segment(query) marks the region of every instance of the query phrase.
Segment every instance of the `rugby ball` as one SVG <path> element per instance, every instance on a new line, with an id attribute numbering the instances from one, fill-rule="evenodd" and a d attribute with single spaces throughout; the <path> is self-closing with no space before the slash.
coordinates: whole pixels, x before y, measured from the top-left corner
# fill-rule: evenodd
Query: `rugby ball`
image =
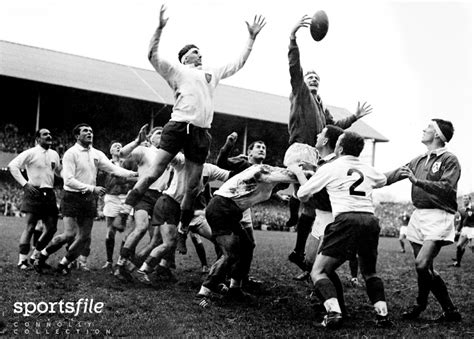
<path id="1" fill-rule="evenodd" d="M 312 17 L 310 27 L 310 31 L 312 38 L 316 41 L 321 41 L 326 35 L 328 31 L 328 17 L 326 13 L 322 10 L 318 10 Z"/>

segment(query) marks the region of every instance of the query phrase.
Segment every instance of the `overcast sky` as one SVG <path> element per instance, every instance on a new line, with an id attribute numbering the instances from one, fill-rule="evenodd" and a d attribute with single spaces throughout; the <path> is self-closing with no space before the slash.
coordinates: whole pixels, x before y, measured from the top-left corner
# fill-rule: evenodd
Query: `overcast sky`
<path id="1" fill-rule="evenodd" d="M 263 14 L 268 22 L 256 41 L 252 54 L 244 68 L 223 83 L 240 87 L 287 96 L 290 91 L 287 54 L 290 30 L 303 14 L 311 15 L 319 9 L 326 10 L 330 22 L 328 34 L 324 40 L 317 43 L 311 39 L 308 30 L 300 30 L 297 36 L 303 67 L 315 69 L 321 77 L 320 92 L 325 104 L 347 108 L 353 113 L 359 100 L 371 102 L 375 112 L 363 119 L 389 139 L 389 143 L 376 145 L 376 167 L 383 171 L 388 171 L 405 163 L 426 150 L 420 141 L 423 129 L 433 117 L 451 120 L 455 127 L 455 134 L 448 147 L 458 156 L 462 166 L 462 175 L 459 185 L 459 194 L 474 191 L 473 178 L 473 86 L 472 82 L 473 8 L 471 1 L 337 1 L 280 1 L 246 0 L 231 1 L 213 0 L 173 0 L 166 3 L 169 21 L 162 36 L 161 51 L 165 57 L 175 61 L 178 50 L 185 44 L 194 43 L 200 47 L 204 63 L 220 64 L 234 57 L 241 51 L 248 35 L 244 20 L 252 20 L 254 14 Z M 143 68 L 152 69 L 146 57 L 149 40 L 157 24 L 161 1 L 137 0 L 1 0 L 0 5 L 0 39 Z M 385 188 L 378 193 L 402 200 L 409 200 L 409 184 L 405 182 Z"/>

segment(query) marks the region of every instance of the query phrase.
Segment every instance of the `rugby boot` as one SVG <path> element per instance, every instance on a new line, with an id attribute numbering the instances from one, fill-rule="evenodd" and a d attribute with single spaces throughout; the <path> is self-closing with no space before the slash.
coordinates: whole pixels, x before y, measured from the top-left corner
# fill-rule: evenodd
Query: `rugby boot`
<path id="1" fill-rule="evenodd" d="M 57 268 L 56 269 L 56 273 L 58 273 L 60 275 L 66 276 L 70 274 L 71 270 L 70 271 L 69 265 L 58 264 Z"/>
<path id="2" fill-rule="evenodd" d="M 441 316 L 435 319 L 434 322 L 439 323 L 454 322 L 458 322 L 462 321 L 462 317 L 460 313 L 456 310 L 451 310 L 453 311 L 443 312 Z"/>
<path id="3" fill-rule="evenodd" d="M 343 318 L 341 313 L 335 312 L 328 312 L 324 317 L 323 321 L 319 324 L 323 327 L 330 329 L 336 329 L 341 327 L 342 325 Z"/>
<path id="4" fill-rule="evenodd" d="M 406 320 L 416 320 L 419 316 L 426 308 L 426 306 L 422 306 L 417 304 L 411 307 L 402 313 L 401 317 Z"/>

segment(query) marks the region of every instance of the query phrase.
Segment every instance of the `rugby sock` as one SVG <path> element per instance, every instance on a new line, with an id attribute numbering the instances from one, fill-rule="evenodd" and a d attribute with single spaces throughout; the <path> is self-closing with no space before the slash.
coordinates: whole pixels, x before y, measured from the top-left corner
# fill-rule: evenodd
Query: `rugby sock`
<path id="1" fill-rule="evenodd" d="M 107 237 L 105 240 L 106 253 L 108 262 L 112 262 L 113 260 L 113 254 L 115 241 L 114 241 L 115 239 Z"/>
<path id="2" fill-rule="evenodd" d="M 28 255 L 23 254 L 19 254 L 19 260 L 18 265 L 20 265 L 20 264 L 28 259 Z"/>
<path id="3" fill-rule="evenodd" d="M 381 316 L 386 316 L 388 315 L 388 311 L 386 301 L 379 301 L 374 304 L 374 308 L 377 314 Z"/>
<path id="4" fill-rule="evenodd" d="M 87 264 L 87 256 L 83 255 L 81 255 L 78 257 L 78 261 L 83 264 Z"/>
<path id="5" fill-rule="evenodd" d="M 211 290 L 208 288 L 202 285 L 201 285 L 200 289 L 198 293 L 198 295 L 205 296 L 209 296 L 211 294 Z"/>
<path id="6" fill-rule="evenodd" d="M 139 269 L 139 270 L 147 273 L 152 271 L 153 270 L 153 266 L 152 268 L 147 262 L 144 262 L 140 268 Z"/>
<path id="7" fill-rule="evenodd" d="M 145 260 L 144 265 L 146 264 L 150 269 L 151 269 L 157 266 L 159 262 L 159 260 L 160 259 L 150 256 Z"/>
<path id="8" fill-rule="evenodd" d="M 54 253 L 60 249 L 64 243 L 65 242 L 59 242 L 55 244 L 54 243 L 50 245 L 42 251 L 43 254 L 43 251 L 46 252 L 45 256 L 49 256 L 49 255 Z"/>
<path id="9" fill-rule="evenodd" d="M 20 244 L 19 247 L 19 252 L 21 255 L 25 255 L 27 259 L 27 256 L 30 250 L 30 245 L 28 244 Z"/>
<path id="10" fill-rule="evenodd" d="M 229 288 L 241 288 L 242 286 L 242 281 L 231 278 L 230 283 L 230 284 Z"/>
<path id="11" fill-rule="evenodd" d="M 317 289 L 318 295 L 322 297 L 321 300 L 326 301 L 332 298 L 336 300 L 337 302 L 337 293 L 336 289 L 330 279 L 326 278 L 322 278 L 324 279 L 317 280 L 315 284 L 315 289 Z"/>
<path id="12" fill-rule="evenodd" d="M 64 257 L 60 260 L 60 264 L 64 266 L 66 266 L 70 264 L 68 263 L 72 262 L 65 257 Z"/>
<path id="13" fill-rule="evenodd" d="M 456 252 L 456 260 L 458 264 L 460 264 L 464 253 L 465 251 L 465 249 L 460 247 L 457 247 Z"/>
<path id="14" fill-rule="evenodd" d="M 48 257 L 49 255 L 49 253 L 45 250 L 47 249 L 43 249 L 42 251 L 41 249 L 41 255 Z"/>
<path id="15" fill-rule="evenodd" d="M 41 231 L 43 230 L 39 230 L 35 229 L 33 232 L 33 246 L 37 247 L 36 246 L 37 244 L 39 239 L 41 236 L 43 232 Z"/>
<path id="16" fill-rule="evenodd" d="M 202 242 L 198 242 L 198 241 L 195 237 L 191 237 L 193 243 L 195 247 L 196 251 L 197 254 L 201 263 L 201 266 L 206 266 L 208 265 L 206 256 L 206 252 L 204 246 Z"/>
<path id="17" fill-rule="evenodd" d="M 378 302 L 387 300 L 385 298 L 384 286 L 382 280 L 378 277 L 373 277 L 367 280 L 366 281 L 366 286 L 367 294 L 372 304 L 374 305 Z"/>
<path id="18" fill-rule="evenodd" d="M 310 216 L 303 214 L 299 218 L 297 226 L 297 235 L 296 244 L 294 250 L 294 252 L 298 254 L 299 255 L 303 255 L 305 251 L 306 242 L 312 226 L 315 219 L 315 217 Z"/>
<path id="19" fill-rule="evenodd" d="M 90 237 L 86 239 L 83 245 L 83 249 L 81 251 L 81 256 L 88 257 L 90 255 L 91 249 L 91 237 Z"/>
<path id="20" fill-rule="evenodd" d="M 187 233 L 187 230 L 190 223 L 194 217 L 194 210 L 190 209 L 192 210 L 186 209 L 187 210 L 182 209 L 180 219 L 181 225 L 182 223 L 182 228 L 183 232 Z"/>
<path id="21" fill-rule="evenodd" d="M 289 202 L 290 217 L 288 221 L 286 222 L 286 226 L 289 227 L 296 225 L 298 221 L 298 215 L 300 204 L 300 203 L 299 199 L 298 199 L 293 196 L 291 196 Z"/>
<path id="22" fill-rule="evenodd" d="M 335 297 L 328 299 L 324 302 L 324 307 L 325 307 L 327 312 L 333 312 L 342 313 L 340 308 L 338 302 L 337 298 L 333 298 Z"/>
<path id="23" fill-rule="evenodd" d="M 358 262 L 357 257 L 355 257 L 349 261 L 349 266 L 350 270 L 351 278 L 357 278 L 358 274 Z"/>
<path id="24" fill-rule="evenodd" d="M 120 254 L 123 259 L 130 259 L 133 254 L 133 251 L 130 249 L 125 247 L 124 246 L 121 250 Z"/>
<path id="25" fill-rule="evenodd" d="M 120 255 L 117 261 L 117 265 L 119 266 L 123 266 L 126 259 L 121 256 Z"/>
<path id="26" fill-rule="evenodd" d="M 37 259 L 40 255 L 40 251 L 39 251 L 35 248 L 33 251 L 32 255 L 31 256 L 32 259 Z"/>
<path id="27" fill-rule="evenodd" d="M 341 311 L 341 313 L 346 314 L 347 314 L 347 311 L 345 305 L 344 295 L 343 290 L 343 286 L 337 273 L 335 272 L 334 272 L 329 275 L 328 276 L 330 280 L 333 284 L 337 294 L 337 298 Z"/>
<path id="28" fill-rule="evenodd" d="M 456 309 L 450 297 L 445 283 L 439 274 L 434 273 L 431 286 L 431 290 L 433 294 L 438 301 L 445 312 L 451 312 Z"/>
<path id="29" fill-rule="evenodd" d="M 431 272 L 427 269 L 425 270 L 417 270 L 418 278 L 418 291 L 417 304 L 425 308 L 428 303 L 428 297 L 431 289 L 432 281 L 432 277 L 433 279 Z"/>

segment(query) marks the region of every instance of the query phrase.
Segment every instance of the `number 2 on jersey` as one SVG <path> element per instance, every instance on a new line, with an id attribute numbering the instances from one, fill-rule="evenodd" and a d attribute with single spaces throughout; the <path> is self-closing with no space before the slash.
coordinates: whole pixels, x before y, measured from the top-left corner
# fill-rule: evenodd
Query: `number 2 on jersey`
<path id="1" fill-rule="evenodd" d="M 350 195 L 363 196 L 367 195 L 362 191 L 357 191 L 356 189 L 364 180 L 364 176 L 362 172 L 356 169 L 352 168 L 348 170 L 347 175 L 350 176 L 354 173 L 358 174 L 359 175 L 359 179 L 354 182 L 350 187 L 349 189 Z"/>

